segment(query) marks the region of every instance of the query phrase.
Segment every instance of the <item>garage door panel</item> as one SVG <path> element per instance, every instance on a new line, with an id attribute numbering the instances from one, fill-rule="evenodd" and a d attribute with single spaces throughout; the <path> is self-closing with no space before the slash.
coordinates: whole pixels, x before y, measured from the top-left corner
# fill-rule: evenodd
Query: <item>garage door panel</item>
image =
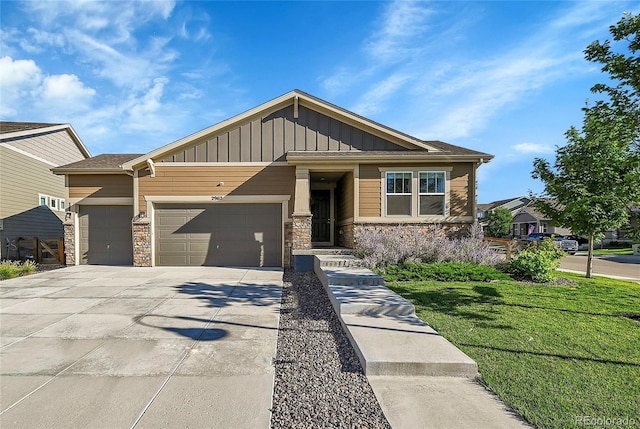
<path id="1" fill-rule="evenodd" d="M 208 265 L 280 266 L 282 247 L 282 206 L 278 204 L 212 204 L 193 207 L 185 205 L 159 205 L 155 210 L 156 224 L 157 265 Z M 184 263 L 180 257 L 178 243 L 183 243 L 186 250 Z M 176 225 L 176 219 L 182 219 L 183 225 Z"/>
<path id="2" fill-rule="evenodd" d="M 133 249 L 132 242 L 131 221 L 134 209 L 130 206 L 90 206 L 82 205 L 79 211 L 79 230 L 80 264 L 112 265 L 131 265 L 133 261 Z"/>

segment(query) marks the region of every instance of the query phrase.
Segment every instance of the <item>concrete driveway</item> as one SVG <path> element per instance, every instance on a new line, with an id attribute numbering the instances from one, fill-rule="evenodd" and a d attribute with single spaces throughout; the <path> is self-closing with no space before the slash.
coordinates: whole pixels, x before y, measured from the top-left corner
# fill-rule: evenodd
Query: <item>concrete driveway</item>
<path id="1" fill-rule="evenodd" d="M 607 255 L 605 256 L 594 256 L 593 260 L 592 271 L 594 275 L 604 276 L 640 282 L 640 256 L 628 255 Z M 560 268 L 566 271 L 580 273 L 586 273 L 587 254 L 579 253 L 575 255 L 567 256 L 561 260 Z"/>
<path id="2" fill-rule="evenodd" d="M 282 281 L 282 270 L 199 267 L 150 268 L 77 266 L 0 282 L 0 389 L 0 428 L 224 428 L 269 427 L 274 371 L 271 361 L 276 351 Z"/>

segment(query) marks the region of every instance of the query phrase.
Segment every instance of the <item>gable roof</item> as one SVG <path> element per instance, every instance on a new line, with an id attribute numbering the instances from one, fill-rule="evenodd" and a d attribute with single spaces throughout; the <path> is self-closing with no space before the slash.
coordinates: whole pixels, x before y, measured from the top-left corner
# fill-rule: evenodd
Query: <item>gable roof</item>
<path id="1" fill-rule="evenodd" d="M 54 124 L 46 123 L 24 122 L 16 122 L 0 121 L 0 141 L 12 139 L 21 137 L 37 135 L 62 130 L 66 130 L 82 154 L 88 158 L 92 156 L 78 135 L 70 124 Z"/>
<path id="2" fill-rule="evenodd" d="M 97 156 L 72 163 L 54 168 L 51 170 L 56 174 L 82 174 L 99 172 L 100 173 L 123 173 L 122 164 L 142 155 L 140 154 L 102 154 Z"/>
<path id="3" fill-rule="evenodd" d="M 298 112 L 298 106 L 302 106 L 334 118 L 393 143 L 404 150 L 397 152 L 420 152 L 421 156 L 430 155 L 441 155 L 446 157 L 469 156 L 488 162 L 494 156 L 466 149 L 438 141 L 424 141 L 376 122 L 298 90 L 294 90 L 247 111 L 164 146 L 124 163 L 123 168 L 129 170 L 142 165 L 146 165 L 148 159 L 157 161 L 172 153 L 187 147 L 207 137 L 226 130 L 252 118 L 268 115 L 288 106 L 293 106 L 293 111 Z M 309 157 L 310 153 L 300 154 L 290 152 L 291 157 L 287 156 L 288 161 L 305 156 Z M 332 156 L 332 151 L 313 153 L 320 156 Z M 370 156 L 374 156 L 374 152 L 366 152 Z M 360 153 L 360 158 L 367 155 Z M 346 153 L 341 151 L 341 157 Z M 350 155 L 354 157 L 359 155 Z"/>

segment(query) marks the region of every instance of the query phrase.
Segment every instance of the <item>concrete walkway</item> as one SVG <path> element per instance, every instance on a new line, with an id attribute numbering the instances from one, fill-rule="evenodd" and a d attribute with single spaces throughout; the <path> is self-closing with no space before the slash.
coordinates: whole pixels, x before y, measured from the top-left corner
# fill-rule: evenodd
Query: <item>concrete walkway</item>
<path id="1" fill-rule="evenodd" d="M 477 363 L 416 317 L 413 304 L 386 288 L 383 279 L 369 270 L 355 267 L 352 260 L 341 261 L 337 256 L 315 255 L 315 271 L 323 284 L 347 334 L 360 360 L 370 384 L 391 426 L 396 429 L 430 428 L 437 429 L 529 428 L 526 424 L 497 398 L 473 379 L 478 375 Z"/>
<path id="2" fill-rule="evenodd" d="M 269 428 L 274 375 L 271 359 L 275 356 L 283 271 L 278 269 L 198 268 L 146 268 L 81 266 L 67 268 L 0 282 L 0 378 L 0 428 L 214 428 Z"/>

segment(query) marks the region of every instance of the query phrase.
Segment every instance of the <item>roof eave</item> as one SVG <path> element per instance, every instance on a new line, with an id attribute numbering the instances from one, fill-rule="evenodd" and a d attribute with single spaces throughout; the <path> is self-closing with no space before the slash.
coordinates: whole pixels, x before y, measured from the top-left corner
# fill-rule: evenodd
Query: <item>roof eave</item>
<path id="1" fill-rule="evenodd" d="M 427 152 L 406 152 L 378 154 L 373 154 L 365 152 L 294 152 L 287 153 L 287 163 L 294 165 L 300 163 L 325 163 L 329 160 L 333 163 L 352 163 L 357 160 L 360 163 L 378 163 L 382 162 L 389 163 L 420 162 L 465 162 L 486 163 L 493 159 L 494 155 L 484 154 L 471 155 L 469 154 L 463 155 L 447 154 Z"/>
<path id="2" fill-rule="evenodd" d="M 52 168 L 51 170 L 54 174 L 59 175 L 89 174 L 127 174 L 127 171 L 121 168 L 84 168 Z"/>
<path id="3" fill-rule="evenodd" d="M 70 124 L 60 124 L 44 127 L 1 134 L 0 139 L 9 139 L 37 134 L 62 130 L 67 130 L 79 149 L 86 158 L 90 158 L 91 154 L 73 128 Z"/>

